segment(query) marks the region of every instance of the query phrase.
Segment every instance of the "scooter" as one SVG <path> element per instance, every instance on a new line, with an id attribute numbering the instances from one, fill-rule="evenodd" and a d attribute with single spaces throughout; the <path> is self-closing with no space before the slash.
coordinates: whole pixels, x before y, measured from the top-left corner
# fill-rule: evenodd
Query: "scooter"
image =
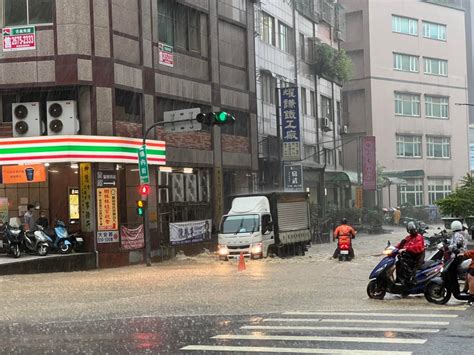
<path id="1" fill-rule="evenodd" d="M 470 293 L 461 292 L 459 282 L 459 280 L 464 280 L 466 282 L 469 266 L 471 262 L 471 259 L 464 260 L 456 254 L 455 256 L 450 258 L 445 264 L 442 270 L 441 275 L 432 279 L 426 286 L 424 293 L 426 299 L 429 302 L 441 305 L 447 303 L 453 295 L 458 300 L 470 300 Z"/>
<path id="2" fill-rule="evenodd" d="M 79 251 L 83 249 L 84 243 L 82 236 L 78 233 L 69 234 L 66 226 L 63 221 L 58 219 L 56 222 L 54 229 L 54 235 L 51 236 L 54 241 L 53 244 L 55 250 L 62 254 L 68 254 L 72 252 L 72 249 Z"/>
<path id="3" fill-rule="evenodd" d="M 396 268 L 397 257 L 399 254 L 399 249 L 393 246 L 392 247 L 389 241 L 383 253 L 385 256 L 372 271 L 369 277 L 370 280 L 367 286 L 367 293 L 370 299 L 383 299 L 387 293 L 406 295 L 423 293 L 427 283 L 441 272 L 443 265 L 443 260 L 426 260 L 423 264 L 416 272 L 413 286 L 405 286 L 395 280 L 394 276 L 394 272 Z"/>
<path id="4" fill-rule="evenodd" d="M 46 234 L 41 226 L 37 226 L 35 231 L 26 231 L 24 234 L 23 245 L 25 251 L 36 253 L 41 256 L 46 256 L 49 252 L 51 240 Z"/>
<path id="5" fill-rule="evenodd" d="M 337 256 L 339 261 L 348 261 L 352 260 L 353 257 L 351 252 L 352 246 L 352 240 L 351 236 L 348 236 L 342 235 L 338 237 L 338 253 L 335 255 Z"/>
<path id="6" fill-rule="evenodd" d="M 4 247 L 9 255 L 13 255 L 14 258 L 19 258 L 21 254 L 20 247 L 23 242 L 23 234 L 24 234 L 22 226 L 17 227 L 9 224 L 5 222 L 4 239 Z"/>

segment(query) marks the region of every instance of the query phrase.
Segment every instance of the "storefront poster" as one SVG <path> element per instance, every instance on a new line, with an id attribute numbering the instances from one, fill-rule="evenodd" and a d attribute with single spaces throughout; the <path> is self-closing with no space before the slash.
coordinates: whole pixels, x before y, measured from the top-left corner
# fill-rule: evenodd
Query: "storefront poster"
<path id="1" fill-rule="evenodd" d="M 118 216 L 117 199 L 118 195 L 117 192 L 117 188 L 97 188 L 97 204 L 98 224 L 97 229 L 100 231 L 113 231 L 118 230 Z"/>
<path id="2" fill-rule="evenodd" d="M 101 244 L 104 243 L 115 243 L 119 242 L 119 233 L 116 229 L 116 231 L 98 231 L 97 234 L 97 243 Z"/>
<path id="3" fill-rule="evenodd" d="M 28 50 L 32 50 L 36 49 L 36 31 L 35 26 L 23 26 L 21 27 L 7 27 L 2 29 L 3 41 L 3 52 L 7 52 Z"/>
<path id="4" fill-rule="evenodd" d="M 78 223 L 76 222 L 80 219 L 80 215 L 79 194 L 79 189 L 77 188 L 69 188 L 69 219 L 70 223 Z"/>
<path id="5" fill-rule="evenodd" d="M 80 187 L 79 191 L 80 193 L 79 197 L 81 218 L 81 230 L 84 232 L 90 232 L 93 230 L 92 225 L 92 207 L 92 168 L 90 163 L 80 163 Z"/>
<path id="6" fill-rule="evenodd" d="M 141 225 L 134 229 L 130 229 L 124 226 L 121 227 L 120 231 L 121 241 L 121 245 L 123 249 L 131 250 L 136 249 L 144 249 L 144 230 L 143 225 Z"/>
<path id="7" fill-rule="evenodd" d="M 172 245 L 187 244 L 205 241 L 211 239 L 212 223 L 210 219 L 206 220 L 193 221 L 178 223 L 170 223 L 170 242 Z"/>
<path id="8" fill-rule="evenodd" d="M 8 203 L 8 198 L 4 197 L 0 197 L 0 222 L 3 223 L 9 222 L 8 215 L 9 206 Z"/>
<path id="9" fill-rule="evenodd" d="M 36 164 L 34 165 L 27 165 L 7 166 L 3 166 L 2 171 L 2 176 L 4 185 L 5 184 L 33 183 L 38 182 L 46 182 L 46 169 L 44 165 L 40 164 Z"/>

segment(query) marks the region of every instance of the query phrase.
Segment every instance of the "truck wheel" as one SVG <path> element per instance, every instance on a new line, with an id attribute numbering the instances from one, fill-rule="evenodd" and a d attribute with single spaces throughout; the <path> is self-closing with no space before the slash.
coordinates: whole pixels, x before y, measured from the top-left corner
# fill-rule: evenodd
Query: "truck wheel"
<path id="1" fill-rule="evenodd" d="M 302 244 L 297 244 L 295 248 L 295 254 L 298 256 L 304 256 L 304 250 Z"/>

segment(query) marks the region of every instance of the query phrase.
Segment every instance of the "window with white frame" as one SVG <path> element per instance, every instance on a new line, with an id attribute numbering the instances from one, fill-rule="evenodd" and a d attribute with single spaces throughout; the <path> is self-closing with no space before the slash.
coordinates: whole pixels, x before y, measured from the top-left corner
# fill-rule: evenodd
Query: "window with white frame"
<path id="1" fill-rule="evenodd" d="M 262 16 L 261 23 L 261 37 L 263 41 L 274 46 L 275 44 L 275 21 L 274 17 L 273 17 L 268 14 L 262 11 L 261 16 Z"/>
<path id="2" fill-rule="evenodd" d="M 275 104 L 276 82 L 276 78 L 273 77 L 270 73 L 263 71 L 262 71 L 260 75 L 261 86 L 262 92 L 262 101 L 269 104 Z"/>
<path id="3" fill-rule="evenodd" d="M 324 148 L 324 152 L 325 160 L 326 165 L 332 165 L 333 163 L 333 151 L 330 149 L 328 149 Z"/>
<path id="4" fill-rule="evenodd" d="M 446 41 L 446 25 L 439 24 L 425 21 L 423 21 L 423 37 L 431 39 Z"/>
<path id="5" fill-rule="evenodd" d="M 308 114 L 307 104 L 306 89 L 302 87 L 301 90 L 301 106 L 302 112 L 305 116 L 306 115 Z"/>
<path id="6" fill-rule="evenodd" d="M 279 43 L 280 49 L 288 53 L 290 53 L 290 46 L 292 37 L 291 34 L 291 28 L 286 25 L 280 22 L 279 23 Z"/>
<path id="7" fill-rule="evenodd" d="M 438 158 L 449 159 L 451 151 L 450 146 L 450 137 L 441 137 L 427 136 L 427 158 Z"/>
<path id="8" fill-rule="evenodd" d="M 406 205 L 406 204 L 414 206 L 418 206 L 423 205 L 423 179 L 407 179 L 406 185 L 400 185 L 400 201 L 402 205 Z"/>
<path id="9" fill-rule="evenodd" d="M 420 94 L 411 94 L 395 93 L 395 115 L 411 116 L 415 116 L 420 117 Z"/>
<path id="10" fill-rule="evenodd" d="M 44 24 L 49 24 L 53 22 L 53 0 L 4 0 L 4 25 L 7 26 L 31 25 Z"/>
<path id="11" fill-rule="evenodd" d="M 419 20 L 410 18 L 393 15 L 392 16 L 392 30 L 393 32 L 405 34 L 417 36 L 418 34 L 418 21 Z"/>
<path id="12" fill-rule="evenodd" d="M 432 205 L 438 200 L 444 198 L 449 195 L 452 191 L 452 184 L 451 179 L 428 179 L 428 186 L 429 204 Z"/>
<path id="13" fill-rule="evenodd" d="M 433 118 L 437 118 L 448 119 L 449 115 L 449 97 L 435 96 L 425 95 L 425 113 L 426 117 Z"/>
<path id="14" fill-rule="evenodd" d="M 424 72 L 425 74 L 434 75 L 447 76 L 448 68 L 448 64 L 447 60 L 432 58 L 430 58 L 424 57 Z"/>
<path id="15" fill-rule="evenodd" d="M 406 54 L 394 53 L 394 69 L 396 70 L 414 72 L 419 72 L 419 60 L 418 56 L 408 55 Z"/>
<path id="16" fill-rule="evenodd" d="M 421 158 L 422 154 L 422 136 L 406 135 L 396 135 L 396 151 L 397 157 L 412 158 Z"/>

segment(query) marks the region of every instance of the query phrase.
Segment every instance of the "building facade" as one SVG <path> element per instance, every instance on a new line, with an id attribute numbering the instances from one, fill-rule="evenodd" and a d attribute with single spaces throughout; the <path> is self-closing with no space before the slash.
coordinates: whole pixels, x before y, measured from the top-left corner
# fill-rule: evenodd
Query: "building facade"
<path id="1" fill-rule="evenodd" d="M 344 125 L 341 109 L 341 85 L 330 79 L 321 77 L 315 69 L 315 49 L 318 44 L 324 43 L 337 50 L 345 36 L 344 23 L 344 8 L 334 1 L 311 0 L 307 1 L 260 1 L 255 10 L 256 28 L 255 46 L 256 54 L 258 131 L 259 151 L 259 187 L 263 190 L 272 190 L 283 189 L 285 176 L 281 173 L 282 165 L 303 166 L 303 188 L 311 193 L 311 198 L 317 205 L 342 206 L 349 205 L 352 198 L 349 177 L 343 172 L 342 147 L 341 135 Z M 279 108 L 285 103 L 281 102 L 279 95 L 286 87 L 294 87 L 298 88 L 300 141 L 301 147 L 300 158 L 293 161 L 280 162 L 278 129 L 285 124 Z M 336 183 L 339 172 L 345 176 Z"/>
<path id="2" fill-rule="evenodd" d="M 160 253 L 160 245 L 170 244 L 169 223 L 212 219 L 216 227 L 223 212 L 224 198 L 230 194 L 253 191 L 258 171 L 254 34 L 254 2 L 247 0 L 48 0 L 39 2 L 32 0 L 0 0 L 0 19 L 4 29 L 33 28 L 36 36 L 34 47 L 19 51 L 4 46 L 0 59 L 0 111 L 2 137 L 23 139 L 55 135 L 49 123 L 52 102 L 73 102 L 78 125 L 72 134 L 87 136 L 141 138 L 148 127 L 165 119 L 165 112 L 200 108 L 202 112 L 227 111 L 237 118 L 233 126 L 214 127 L 188 132 L 176 132 L 173 125 L 160 126 L 147 137 L 166 143 L 166 166 L 150 165 L 150 193 L 148 201 L 153 256 Z M 122 243 L 121 226 L 133 230 L 143 222 L 136 212 L 135 201 L 140 198 L 137 188 L 139 183 L 137 165 L 120 162 L 112 157 L 106 162 L 91 161 L 92 190 L 88 202 L 88 226 L 84 226 L 85 211 L 81 211 L 76 223 L 84 232 L 89 251 L 97 251 L 99 267 L 124 265 L 143 260 L 143 249 L 129 250 Z M 45 210 L 51 220 L 59 218 L 70 222 L 68 187 L 81 189 L 83 165 L 87 160 L 72 164 L 64 161 L 57 165 L 46 158 L 47 180 L 40 183 L 0 185 L 0 196 L 8 199 L 9 216 L 21 216 L 26 205 L 32 203 L 39 210 Z M 99 198 L 96 190 L 99 173 L 113 178 L 117 191 L 116 239 L 98 238 Z M 15 108 L 20 102 L 37 112 L 37 118 L 30 122 L 30 130 L 25 134 L 16 123 L 20 118 Z M 31 128 L 38 125 L 36 134 Z"/>
<path id="3" fill-rule="evenodd" d="M 346 8 L 347 40 L 343 45 L 352 60 L 354 69 L 352 80 L 344 87 L 343 99 L 349 132 L 362 132 L 376 137 L 377 149 L 377 163 L 387 177 L 397 178 L 398 183 L 390 184 L 383 191 L 383 200 L 378 200 L 384 205 L 431 205 L 438 199 L 450 193 L 464 174 L 469 171 L 468 111 L 466 106 L 460 105 L 468 100 L 466 52 L 465 16 L 461 1 L 435 1 L 407 0 L 386 2 L 365 0 L 355 1 L 342 1 Z M 344 155 L 348 163 L 357 161 L 356 148 L 351 149 L 349 144 Z"/>

